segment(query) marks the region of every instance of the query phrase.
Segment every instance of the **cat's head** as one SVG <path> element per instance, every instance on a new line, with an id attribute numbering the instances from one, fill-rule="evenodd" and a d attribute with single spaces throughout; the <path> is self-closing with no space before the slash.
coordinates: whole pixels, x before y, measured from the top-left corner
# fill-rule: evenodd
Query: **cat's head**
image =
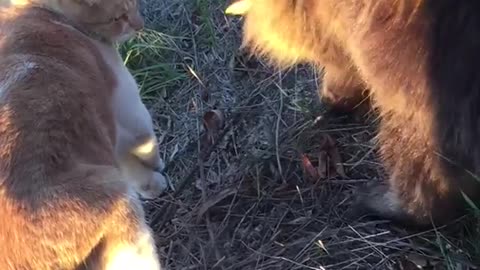
<path id="1" fill-rule="evenodd" d="M 315 22 L 316 11 L 313 9 L 318 7 L 317 0 L 231 0 L 230 4 L 224 13 L 231 15 L 238 15 L 244 17 L 243 34 L 243 46 L 249 49 L 253 54 L 257 54 L 265 56 L 275 64 L 281 67 L 285 67 L 290 66 L 299 62 L 308 61 L 314 58 L 315 40 L 318 30 Z"/>
<path id="2" fill-rule="evenodd" d="M 89 32 L 109 42 L 114 42 L 121 43 L 134 36 L 136 32 L 144 28 L 144 20 L 140 13 L 139 8 L 138 0 L 11 0 L 12 4 L 40 4 L 63 14 L 69 19 L 81 26 Z"/>

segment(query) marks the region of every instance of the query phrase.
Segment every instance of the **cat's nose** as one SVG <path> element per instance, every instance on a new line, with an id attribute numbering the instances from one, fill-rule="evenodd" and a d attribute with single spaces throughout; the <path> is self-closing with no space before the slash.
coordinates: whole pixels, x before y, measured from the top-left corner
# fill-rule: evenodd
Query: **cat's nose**
<path id="1" fill-rule="evenodd" d="M 135 31 L 139 31 L 143 29 L 144 27 L 144 20 L 142 16 L 138 13 L 135 14 L 129 17 L 129 22 L 131 26 Z"/>

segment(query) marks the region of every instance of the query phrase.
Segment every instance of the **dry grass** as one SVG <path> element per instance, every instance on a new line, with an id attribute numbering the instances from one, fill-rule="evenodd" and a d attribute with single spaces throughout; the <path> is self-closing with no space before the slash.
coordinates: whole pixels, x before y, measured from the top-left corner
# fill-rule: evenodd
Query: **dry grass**
<path id="1" fill-rule="evenodd" d="M 168 174 L 176 190 L 147 205 L 158 242 L 161 257 L 167 269 L 418 269 L 415 265 L 428 269 L 473 269 L 480 253 L 478 243 L 462 225 L 458 224 L 425 232 L 407 232 L 381 221 L 344 222 L 343 214 L 349 206 L 352 189 L 364 182 L 382 178 L 381 166 L 377 163 L 371 139 L 375 131 L 374 124 L 367 120 L 357 121 L 346 116 L 322 117 L 322 108 L 317 99 L 315 91 L 318 79 L 310 67 L 298 67 L 282 74 L 256 60 L 247 58 L 238 50 L 240 43 L 239 19 L 224 17 L 225 0 L 149 0 L 145 5 L 145 13 L 150 30 L 122 48 L 126 61 L 141 85 L 144 98 L 154 116 L 161 142 L 161 152 L 168 165 Z M 203 114 L 215 109 L 225 114 L 225 128 L 211 132 L 218 143 L 205 148 L 205 129 L 202 122 Z"/>

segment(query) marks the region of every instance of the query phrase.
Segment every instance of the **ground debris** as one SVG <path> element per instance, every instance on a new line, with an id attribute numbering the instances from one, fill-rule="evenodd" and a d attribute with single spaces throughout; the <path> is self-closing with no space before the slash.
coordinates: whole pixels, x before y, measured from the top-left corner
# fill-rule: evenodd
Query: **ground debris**
<path id="1" fill-rule="evenodd" d="M 250 57 L 240 50 L 239 18 L 228 18 L 223 13 L 227 2 L 223 0 L 146 0 L 145 11 L 148 26 L 164 33 L 165 42 L 148 46 L 148 55 L 137 55 L 138 63 L 149 63 L 149 68 L 142 67 L 135 77 L 142 83 L 161 141 L 161 154 L 168 162 L 168 174 L 177 187 L 175 191 L 146 204 L 147 214 L 154 228 L 161 258 L 167 269 L 437 269 L 475 269 L 467 246 L 459 240 L 469 233 L 459 225 L 422 232 L 405 232 L 384 221 L 364 220 L 348 223 L 343 216 L 350 206 L 350 197 L 357 187 L 367 182 L 383 178 L 383 171 L 377 160 L 372 140 L 375 133 L 376 117 L 359 121 L 348 116 L 326 117 L 315 94 L 319 79 L 311 67 L 299 66 L 287 72 L 278 72 L 258 59 Z"/>

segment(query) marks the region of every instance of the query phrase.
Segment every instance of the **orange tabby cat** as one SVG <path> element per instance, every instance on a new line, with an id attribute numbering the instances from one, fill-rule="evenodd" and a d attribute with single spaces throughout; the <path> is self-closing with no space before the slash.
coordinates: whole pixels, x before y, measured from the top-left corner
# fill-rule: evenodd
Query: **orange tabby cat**
<path id="1" fill-rule="evenodd" d="M 119 170 L 118 162 L 117 123 L 123 121 L 115 114 L 119 112 L 115 104 L 121 92 L 116 72 L 99 45 L 110 46 L 115 42 L 127 39 L 138 27 L 140 20 L 136 0 L 34 0 L 30 1 L 12 1 L 13 7 L 0 9 L 0 247 L 0 269 L 10 270 L 17 269 L 161 269 L 151 231 L 146 222 L 140 201 L 130 179 Z"/>

